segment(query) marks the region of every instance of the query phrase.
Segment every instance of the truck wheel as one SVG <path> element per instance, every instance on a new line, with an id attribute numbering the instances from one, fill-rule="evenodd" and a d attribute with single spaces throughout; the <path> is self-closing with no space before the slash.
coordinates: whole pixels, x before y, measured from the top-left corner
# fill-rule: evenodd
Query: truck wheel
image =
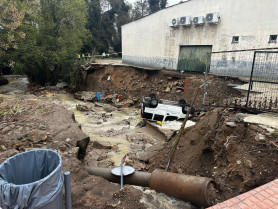
<path id="1" fill-rule="evenodd" d="M 186 101 L 184 99 L 180 99 L 178 102 L 179 106 L 183 106 L 186 105 Z"/>
<path id="2" fill-rule="evenodd" d="M 187 114 L 188 109 L 189 111 L 190 105 L 188 104 L 186 104 L 182 106 L 182 110 L 183 114 Z M 193 115 L 195 112 L 195 108 L 193 107 L 192 106 L 190 114 Z"/>
<path id="3" fill-rule="evenodd" d="M 150 107 L 154 108 L 158 106 L 158 100 L 154 98 L 152 98 L 150 102 Z"/>
<path id="4" fill-rule="evenodd" d="M 156 98 L 156 94 L 152 93 L 148 96 L 152 99 L 155 99 Z"/>

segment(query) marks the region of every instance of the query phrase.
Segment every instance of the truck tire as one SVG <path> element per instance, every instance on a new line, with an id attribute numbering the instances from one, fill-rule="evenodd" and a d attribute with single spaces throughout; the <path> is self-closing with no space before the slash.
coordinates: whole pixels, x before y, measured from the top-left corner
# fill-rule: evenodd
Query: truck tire
<path id="1" fill-rule="evenodd" d="M 189 111 L 190 105 L 188 104 L 186 104 L 182 106 L 182 110 L 183 114 L 187 114 L 188 109 Z M 190 113 L 192 116 L 195 112 L 195 108 L 193 106 Z"/>
<path id="2" fill-rule="evenodd" d="M 152 98 L 149 104 L 151 108 L 156 108 L 158 105 L 158 100 L 154 98 Z"/>
<path id="3" fill-rule="evenodd" d="M 186 101 L 184 99 L 180 99 L 178 102 L 179 106 L 183 106 L 186 105 Z"/>

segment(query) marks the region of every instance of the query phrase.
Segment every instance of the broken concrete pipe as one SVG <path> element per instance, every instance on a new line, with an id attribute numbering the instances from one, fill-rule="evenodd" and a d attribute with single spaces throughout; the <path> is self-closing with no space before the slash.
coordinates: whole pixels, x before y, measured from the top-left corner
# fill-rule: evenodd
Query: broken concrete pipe
<path id="1" fill-rule="evenodd" d="M 203 177 L 184 175 L 173 173 L 167 172 L 157 169 L 151 173 L 141 172 L 136 171 L 131 175 L 125 176 L 124 181 L 127 184 L 148 187 L 155 190 L 155 191 L 164 193 L 170 196 L 187 201 L 200 206 L 209 206 L 213 203 L 208 199 L 208 188 L 214 188 L 215 182 L 211 179 Z M 120 181 L 120 177 L 113 175 L 110 168 L 86 167 L 87 172 L 91 175 L 100 176 L 112 182 L 119 183 Z"/>

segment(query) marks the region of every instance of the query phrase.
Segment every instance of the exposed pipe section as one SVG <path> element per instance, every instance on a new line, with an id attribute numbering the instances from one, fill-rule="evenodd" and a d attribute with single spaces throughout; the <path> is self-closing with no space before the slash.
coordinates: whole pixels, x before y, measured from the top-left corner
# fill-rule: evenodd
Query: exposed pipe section
<path id="1" fill-rule="evenodd" d="M 209 185 L 214 183 L 212 179 L 201 177 L 185 175 L 167 172 L 160 170 L 156 170 L 152 173 L 140 172 L 136 171 L 131 175 L 123 177 L 126 184 L 136 185 L 146 187 L 150 187 L 158 192 L 162 192 L 169 195 L 195 204 L 201 206 L 209 206 L 210 204 L 208 200 L 207 192 Z M 86 167 L 87 172 L 91 175 L 100 176 L 112 182 L 120 183 L 120 177 L 112 175 L 110 168 Z"/>
<path id="2" fill-rule="evenodd" d="M 64 177 L 65 193 L 65 201 L 66 207 L 64 208 L 68 209 L 72 209 L 71 194 L 71 180 L 70 173 L 71 172 L 67 171 L 65 172 L 64 173 Z"/>
<path id="3" fill-rule="evenodd" d="M 124 182 L 127 184 L 136 185 L 146 187 L 150 186 L 149 185 L 149 180 L 151 176 L 151 173 L 150 173 L 135 171 L 132 175 L 126 176 L 124 178 Z M 118 176 L 113 175 L 111 172 L 112 169 L 110 168 L 89 167 L 86 167 L 87 172 L 91 175 L 100 176 L 112 182 L 119 183 L 120 183 L 120 177 Z"/>

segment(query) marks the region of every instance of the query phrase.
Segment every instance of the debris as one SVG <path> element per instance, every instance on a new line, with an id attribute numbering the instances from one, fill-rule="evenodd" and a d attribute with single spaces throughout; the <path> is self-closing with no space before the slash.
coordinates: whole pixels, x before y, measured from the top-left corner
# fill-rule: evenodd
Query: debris
<path id="1" fill-rule="evenodd" d="M 147 149 L 141 154 L 139 155 L 138 159 L 144 162 L 148 162 L 150 158 L 152 158 L 154 156 L 160 151 L 164 148 L 164 143 L 159 143 L 161 144 L 157 144 L 152 146 Z"/>
<path id="2" fill-rule="evenodd" d="M 77 110 L 84 112 L 89 111 L 89 110 L 88 106 L 79 104 L 77 104 L 76 107 Z"/>
<path id="3" fill-rule="evenodd" d="M 172 89 L 168 86 L 167 86 L 164 92 L 169 93 L 171 90 Z"/>
<path id="4" fill-rule="evenodd" d="M 252 162 L 249 160 L 245 160 L 244 164 L 245 164 L 246 167 L 251 168 L 252 168 Z"/>
<path id="5" fill-rule="evenodd" d="M 234 122 L 226 122 L 226 125 L 233 128 L 237 126 Z"/>
<path id="6" fill-rule="evenodd" d="M 68 87 L 68 84 L 65 82 L 59 82 L 61 83 L 57 83 L 56 87 L 59 88 L 64 88 Z"/>
<path id="7" fill-rule="evenodd" d="M 40 125 L 39 128 L 39 130 L 47 130 L 47 126 L 43 125 Z"/>
<path id="8" fill-rule="evenodd" d="M 93 141 L 93 143 L 92 147 L 98 149 L 111 149 L 113 147 L 109 142 L 103 141 L 99 142 L 101 141 Z"/>
<path id="9" fill-rule="evenodd" d="M 103 105 L 97 102 L 95 104 L 96 107 L 103 107 Z"/>
<path id="10" fill-rule="evenodd" d="M 2 131 L 1 133 L 4 134 L 8 133 L 11 129 L 10 127 L 5 127 Z"/>
<path id="11" fill-rule="evenodd" d="M 260 133 L 258 133 L 255 137 L 256 140 L 258 141 L 265 142 L 266 141 L 265 136 Z"/>
<path id="12" fill-rule="evenodd" d="M 145 127 L 146 125 L 146 124 L 145 120 L 141 120 L 136 126 L 137 127 Z"/>
<path id="13" fill-rule="evenodd" d="M 235 116 L 235 122 L 239 122 L 237 123 L 241 122 L 244 122 L 244 118 L 248 115 L 247 114 L 241 113 L 237 113 Z"/>
<path id="14" fill-rule="evenodd" d="M 7 151 L 7 147 L 6 149 L 5 145 L 1 145 L 0 148 L 1 151 Z"/>
<path id="15" fill-rule="evenodd" d="M 123 96 L 120 94 L 119 93 L 117 100 L 117 102 L 119 102 L 123 101 Z"/>

